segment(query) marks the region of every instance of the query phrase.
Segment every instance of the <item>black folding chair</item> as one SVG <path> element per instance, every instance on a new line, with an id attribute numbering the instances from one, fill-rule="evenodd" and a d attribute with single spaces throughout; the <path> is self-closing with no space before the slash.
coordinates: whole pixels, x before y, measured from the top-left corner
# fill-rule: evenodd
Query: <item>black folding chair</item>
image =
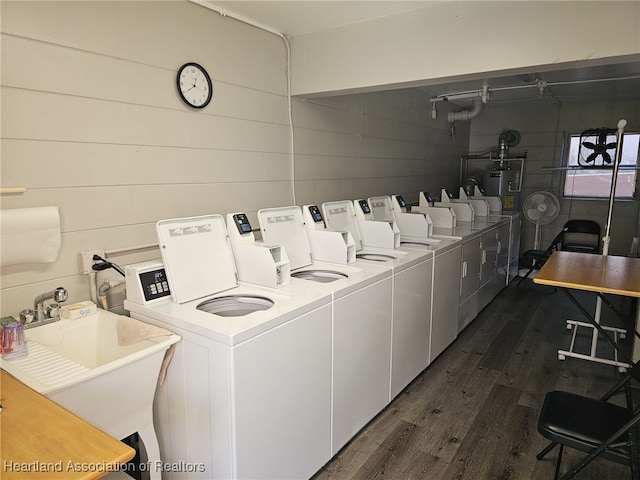
<path id="1" fill-rule="evenodd" d="M 560 245 L 560 249 L 564 251 L 568 251 L 588 253 L 599 253 L 600 248 L 601 232 L 599 224 L 591 220 L 586 220 L 574 219 L 569 221 L 563 226 L 567 229 Z"/>
<path id="2" fill-rule="evenodd" d="M 560 233 L 556 236 L 548 247 L 544 250 L 533 249 L 525 251 L 522 255 L 523 259 L 531 260 L 531 267 L 527 272 L 518 282 L 518 286 L 532 273 L 534 269 L 540 269 L 552 254 L 554 250 L 559 250 L 559 245 L 567 228 L 566 225 Z"/>
<path id="3" fill-rule="evenodd" d="M 554 480 L 569 480 L 598 456 L 630 467 L 632 480 L 640 480 L 640 474 L 638 437 L 640 421 L 640 407 L 635 407 L 632 396 L 634 383 L 640 382 L 640 362 L 633 365 L 621 381 L 599 399 L 584 396 L 562 391 L 553 391 L 546 394 L 538 422 L 538 432 L 551 441 L 537 456 L 538 461 L 542 459 L 556 446 L 560 445 L 556 466 Z M 580 461 L 559 477 L 563 451 L 566 446 L 587 453 Z M 624 394 L 626 407 L 611 402 L 612 398 L 619 394 Z"/>

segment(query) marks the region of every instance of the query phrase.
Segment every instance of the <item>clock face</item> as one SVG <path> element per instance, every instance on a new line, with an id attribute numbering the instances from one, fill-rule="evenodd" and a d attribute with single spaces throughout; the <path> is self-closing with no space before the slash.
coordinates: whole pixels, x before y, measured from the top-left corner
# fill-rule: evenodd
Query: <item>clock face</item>
<path id="1" fill-rule="evenodd" d="M 196 108 L 203 108 L 208 105 L 212 98 L 212 82 L 206 70 L 201 66 L 195 63 L 186 63 L 178 70 L 177 79 L 177 83 L 178 91 L 182 99 L 190 106 Z"/>

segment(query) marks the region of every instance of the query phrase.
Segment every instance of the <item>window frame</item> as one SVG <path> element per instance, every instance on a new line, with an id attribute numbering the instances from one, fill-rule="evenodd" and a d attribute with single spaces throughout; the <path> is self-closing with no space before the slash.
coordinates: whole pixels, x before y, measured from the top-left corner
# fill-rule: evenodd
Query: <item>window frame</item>
<path id="1" fill-rule="evenodd" d="M 586 167 L 578 165 L 578 153 L 580 133 L 567 135 L 567 144 L 565 149 L 566 161 L 563 169 L 564 171 L 562 188 L 563 198 L 583 200 L 608 200 L 610 196 L 610 189 L 613 171 L 613 167 Z M 629 195 L 616 193 L 615 200 L 626 201 L 637 200 L 639 196 L 640 140 L 640 132 L 624 132 L 624 139 L 621 165 L 632 165 L 634 164 L 625 160 L 625 155 L 635 155 L 635 169 L 628 168 L 618 169 L 618 179 L 616 187 L 618 193 L 623 186 L 620 182 L 620 175 L 633 175 L 630 184 L 632 189 Z M 579 187 L 577 195 L 573 193 L 576 189 L 576 178 L 587 175 L 603 177 L 603 173 L 608 178 L 606 192 L 601 195 L 585 195 Z M 613 141 L 615 141 L 616 135 L 612 133 Z M 594 172 L 602 172 L 600 175 Z"/>

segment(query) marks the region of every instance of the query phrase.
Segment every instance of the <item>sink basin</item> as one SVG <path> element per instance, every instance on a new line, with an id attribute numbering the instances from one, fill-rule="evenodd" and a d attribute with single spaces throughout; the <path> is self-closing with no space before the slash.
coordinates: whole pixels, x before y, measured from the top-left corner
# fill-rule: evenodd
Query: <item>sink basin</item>
<path id="1" fill-rule="evenodd" d="M 104 310 L 99 310 L 94 314 L 74 319 L 64 319 L 25 330 L 29 354 L 25 357 L 13 360 L 0 360 L 0 367 L 30 387 L 43 394 L 114 437 L 122 439 L 137 431 L 145 446 L 149 459 L 159 459 L 157 440 L 153 426 L 152 406 L 159 374 L 168 348 L 180 340 L 179 336 L 173 334 L 156 336 L 125 346 L 118 345 L 117 326 L 118 315 Z"/>
<path id="2" fill-rule="evenodd" d="M 161 353 L 161 358 L 168 347 L 181 339 L 177 335 L 152 337 L 130 345 L 122 346 L 118 344 L 116 324 L 118 315 L 104 310 L 99 310 L 94 314 L 75 319 L 64 319 L 40 326 L 36 326 L 25 330 L 29 352 L 28 356 L 20 359 L 7 361 L 3 359 L 0 366 L 37 391 L 46 395 L 54 391 L 127 366 L 156 353 Z"/>

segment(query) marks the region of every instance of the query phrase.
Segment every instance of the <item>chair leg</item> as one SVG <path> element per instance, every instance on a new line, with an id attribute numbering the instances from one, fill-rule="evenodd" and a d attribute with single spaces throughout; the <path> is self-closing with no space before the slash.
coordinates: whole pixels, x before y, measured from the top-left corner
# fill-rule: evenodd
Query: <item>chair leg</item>
<path id="1" fill-rule="evenodd" d="M 537 460 L 541 460 L 554 448 L 559 444 L 559 450 L 555 468 L 554 480 L 558 480 L 559 476 L 560 467 L 564 449 L 564 445 L 560 444 L 556 442 L 550 442 L 547 446 L 536 455 Z"/>
<path id="2" fill-rule="evenodd" d="M 554 480 L 558 480 L 560 471 L 561 462 L 563 454 L 564 449 L 564 445 L 561 444 L 559 450 L 558 456 L 555 469 Z"/>
<path id="3" fill-rule="evenodd" d="M 518 286 L 527 278 L 528 278 L 530 274 L 531 274 L 535 267 L 535 263 L 528 271 L 525 276 L 521 277 L 517 285 Z"/>
<path id="4" fill-rule="evenodd" d="M 542 460 L 546 455 L 548 453 L 559 443 L 556 442 L 551 442 L 541 451 L 536 455 L 537 460 Z"/>

